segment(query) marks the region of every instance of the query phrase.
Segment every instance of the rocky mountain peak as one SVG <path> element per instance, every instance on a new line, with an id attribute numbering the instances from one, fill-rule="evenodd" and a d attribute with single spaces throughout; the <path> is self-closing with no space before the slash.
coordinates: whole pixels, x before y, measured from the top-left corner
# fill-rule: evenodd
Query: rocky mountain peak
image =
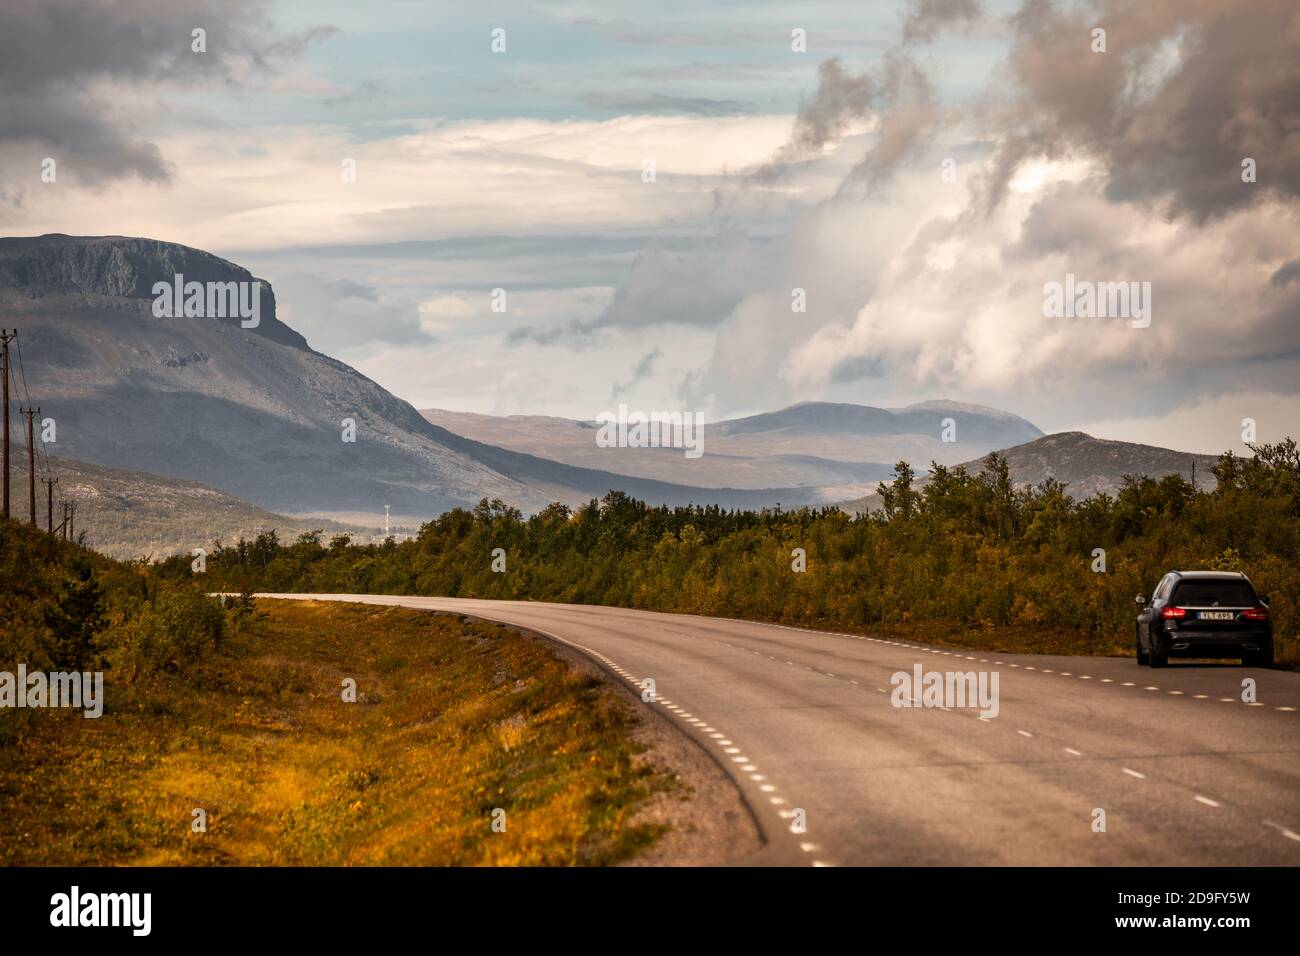
<path id="1" fill-rule="evenodd" d="M 0 287 L 11 287 L 32 296 L 83 295 L 153 300 L 155 282 L 171 282 L 180 273 L 186 282 L 258 282 L 260 286 L 260 325 L 249 330 L 284 345 L 307 349 L 306 339 L 276 319 L 275 298 L 269 282 L 254 277 L 248 270 L 207 252 L 178 244 L 151 239 L 116 236 L 81 237 L 52 233 L 44 236 L 0 238 Z M 237 317 L 219 320 L 238 324 Z"/>

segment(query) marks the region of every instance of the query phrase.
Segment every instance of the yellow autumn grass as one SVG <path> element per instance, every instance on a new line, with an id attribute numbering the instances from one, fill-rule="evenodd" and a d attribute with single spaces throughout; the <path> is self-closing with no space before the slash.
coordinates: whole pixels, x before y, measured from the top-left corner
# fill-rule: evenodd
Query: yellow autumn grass
<path id="1" fill-rule="evenodd" d="M 599 682 L 571 671 L 546 645 L 502 627 L 416 611 L 325 603 L 262 601 L 267 616 L 188 674 L 164 677 L 147 685 L 123 686 L 106 673 L 107 711 L 99 721 L 64 712 L 34 712 L 22 736 L 4 744 L 0 772 L 0 861 L 7 864 L 532 865 L 605 864 L 625 859 L 654 841 L 658 829 L 633 822 L 634 811 L 653 791 L 670 786 L 669 775 L 638 762 L 630 709 Z M 342 700 L 343 679 L 356 679 L 357 703 Z M 194 809 L 206 812 L 207 833 L 193 832 Z M 492 829 L 495 810 L 504 810 L 504 833 Z"/>

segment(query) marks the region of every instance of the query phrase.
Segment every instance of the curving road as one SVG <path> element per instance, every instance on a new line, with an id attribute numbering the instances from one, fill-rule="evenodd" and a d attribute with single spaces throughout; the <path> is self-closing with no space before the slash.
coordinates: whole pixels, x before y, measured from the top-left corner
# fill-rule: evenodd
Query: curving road
<path id="1" fill-rule="evenodd" d="M 594 606 L 382 595 L 265 594 L 258 597 L 347 601 L 454 612 L 529 628 L 576 647 L 639 693 L 644 678 L 654 678 L 658 707 L 724 766 L 755 813 L 767 845 L 743 863 L 791 865 L 1300 865 L 1300 674 L 1218 665 L 1172 664 L 1162 671 L 1139 666 L 1131 659 L 1029 656 L 957 651 L 913 643 L 731 620 Z M 893 706 L 891 676 L 920 664 L 925 671 L 997 671 L 1000 692 L 998 716 L 985 720 L 976 709 Z M 1256 702 L 1242 701 L 1242 681 L 1249 676 L 1258 684 Z M 1105 832 L 1093 832 L 1096 809 L 1105 810 Z M 800 810 L 806 821 L 805 833 L 791 832 Z"/>

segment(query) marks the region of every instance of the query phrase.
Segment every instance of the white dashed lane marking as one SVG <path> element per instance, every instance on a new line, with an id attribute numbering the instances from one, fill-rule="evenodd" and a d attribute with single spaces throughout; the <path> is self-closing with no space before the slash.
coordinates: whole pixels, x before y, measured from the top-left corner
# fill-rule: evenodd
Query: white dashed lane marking
<path id="1" fill-rule="evenodd" d="M 781 807 L 787 804 L 786 799 L 778 794 L 775 786 L 766 782 L 766 777 L 757 771 L 757 766 L 725 735 L 666 698 L 665 697 L 642 697 L 646 703 L 655 704 L 707 735 L 709 740 L 723 749 L 724 754 L 729 755 L 731 762 L 744 765 L 741 769 L 753 782 L 759 783 L 759 790 L 768 795 L 768 803 L 774 807 Z M 604 664 L 637 688 L 643 687 L 642 682 L 610 658 L 587 647 L 568 641 L 563 642 L 579 648 Z M 804 853 L 813 853 L 818 849 L 816 844 L 801 841 L 800 848 Z M 794 811 L 778 810 L 778 815 L 784 820 L 794 818 Z M 834 866 L 830 862 L 823 860 L 813 860 L 812 866 Z M 795 824 L 791 823 L 789 829 L 795 833 Z"/>
<path id="2" fill-rule="evenodd" d="M 1300 834 L 1273 822 L 1269 821 L 1264 821 L 1266 825 L 1276 830 L 1288 839 L 1298 842 L 1300 842 Z"/>

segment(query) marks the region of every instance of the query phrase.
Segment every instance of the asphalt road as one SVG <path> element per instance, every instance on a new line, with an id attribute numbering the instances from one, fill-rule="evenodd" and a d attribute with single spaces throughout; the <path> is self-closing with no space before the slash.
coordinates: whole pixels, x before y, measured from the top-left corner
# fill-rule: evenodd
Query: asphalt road
<path id="1" fill-rule="evenodd" d="M 1131 659 L 1035 656 L 961 652 L 920 644 L 722 619 L 587 606 L 442 598 L 313 594 L 260 596 L 350 601 L 456 612 L 530 628 L 578 648 L 638 692 L 653 678 L 657 708 L 722 763 L 755 813 L 767 845 L 744 863 L 799 865 L 1298 865 L 1300 853 L 1300 674 L 1224 665 L 1173 662 L 1163 671 L 1139 666 Z M 920 664 L 925 671 L 998 672 L 998 716 L 983 719 L 976 708 L 894 707 L 891 676 Z M 1242 701 L 1244 678 L 1256 681 L 1256 702 Z M 1095 832 L 1096 810 L 1105 811 L 1105 832 Z M 802 815 L 806 831 L 792 833 Z"/>

